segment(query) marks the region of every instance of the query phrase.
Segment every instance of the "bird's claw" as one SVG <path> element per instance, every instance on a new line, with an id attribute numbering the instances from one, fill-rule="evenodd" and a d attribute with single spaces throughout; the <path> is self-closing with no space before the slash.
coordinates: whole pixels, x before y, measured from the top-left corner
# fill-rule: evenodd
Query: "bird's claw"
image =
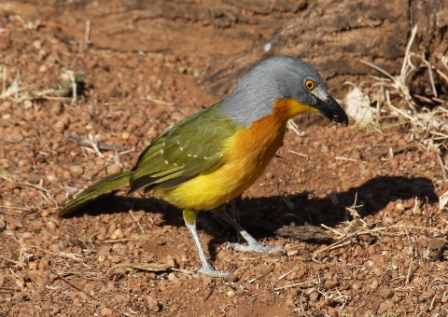
<path id="1" fill-rule="evenodd" d="M 203 266 L 198 271 L 198 273 L 201 273 L 212 277 L 225 278 L 230 274 L 227 272 L 222 272 L 214 269 L 211 265 L 207 263 L 207 265 L 203 264 Z"/>

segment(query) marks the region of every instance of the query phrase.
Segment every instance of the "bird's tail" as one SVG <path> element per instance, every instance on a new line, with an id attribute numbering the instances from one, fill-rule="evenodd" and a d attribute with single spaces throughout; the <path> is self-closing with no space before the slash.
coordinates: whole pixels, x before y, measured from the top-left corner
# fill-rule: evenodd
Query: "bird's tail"
<path id="1" fill-rule="evenodd" d="M 132 174 L 132 170 L 120 173 L 114 174 L 107 177 L 94 184 L 89 187 L 74 199 L 64 206 L 59 212 L 59 216 L 66 216 L 72 213 L 89 201 L 100 195 L 117 188 L 130 182 L 130 178 Z"/>

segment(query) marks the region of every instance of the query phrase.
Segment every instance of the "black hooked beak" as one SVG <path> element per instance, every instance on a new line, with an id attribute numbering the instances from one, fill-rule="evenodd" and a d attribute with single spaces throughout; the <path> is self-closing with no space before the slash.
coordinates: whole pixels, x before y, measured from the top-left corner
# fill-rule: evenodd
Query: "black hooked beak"
<path id="1" fill-rule="evenodd" d="M 341 106 L 329 95 L 326 96 L 328 97 L 324 100 L 317 98 L 316 97 L 317 101 L 316 107 L 322 114 L 331 120 L 340 123 L 344 124 L 346 127 L 348 124 L 348 118 L 345 112 Z"/>

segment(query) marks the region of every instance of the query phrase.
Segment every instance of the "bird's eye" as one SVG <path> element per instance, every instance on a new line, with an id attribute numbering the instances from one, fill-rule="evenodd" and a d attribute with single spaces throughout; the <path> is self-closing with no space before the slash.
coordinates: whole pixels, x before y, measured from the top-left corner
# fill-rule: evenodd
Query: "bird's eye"
<path id="1" fill-rule="evenodd" d="M 315 88 L 315 82 L 312 80 L 309 79 L 305 81 L 305 87 L 306 89 L 311 91 L 312 90 Z"/>

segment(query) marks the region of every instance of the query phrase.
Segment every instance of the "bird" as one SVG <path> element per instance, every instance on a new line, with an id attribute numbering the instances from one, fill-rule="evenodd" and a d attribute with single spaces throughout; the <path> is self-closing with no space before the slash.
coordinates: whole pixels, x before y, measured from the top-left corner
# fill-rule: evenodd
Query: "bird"
<path id="1" fill-rule="evenodd" d="M 271 248 L 262 245 L 225 212 L 226 203 L 238 196 L 255 182 L 262 174 L 282 143 L 287 127 L 288 120 L 302 113 L 320 113 L 334 122 L 348 125 L 348 118 L 344 110 L 332 96 L 328 93 L 323 79 L 311 65 L 293 56 L 277 55 L 266 59 L 253 68 L 241 81 L 229 95 L 217 103 L 194 114 L 169 127 L 151 141 L 140 155 L 134 167 L 130 170 L 108 176 L 89 187 L 63 207 L 58 214 L 62 217 L 70 215 L 86 203 L 100 195 L 127 184 L 131 185 L 127 195 L 141 190 L 146 193 L 152 190 L 152 195 L 183 210 L 183 217 L 185 224 L 193 239 L 201 262 L 201 267 L 197 272 L 214 277 L 226 277 L 229 273 L 216 270 L 208 261 L 200 242 L 196 226 L 196 218 L 200 212 L 215 210 L 217 214 L 235 228 L 246 241 L 246 245 L 231 243 L 227 247 L 242 251 L 267 252 L 286 251 L 282 246 Z"/>

